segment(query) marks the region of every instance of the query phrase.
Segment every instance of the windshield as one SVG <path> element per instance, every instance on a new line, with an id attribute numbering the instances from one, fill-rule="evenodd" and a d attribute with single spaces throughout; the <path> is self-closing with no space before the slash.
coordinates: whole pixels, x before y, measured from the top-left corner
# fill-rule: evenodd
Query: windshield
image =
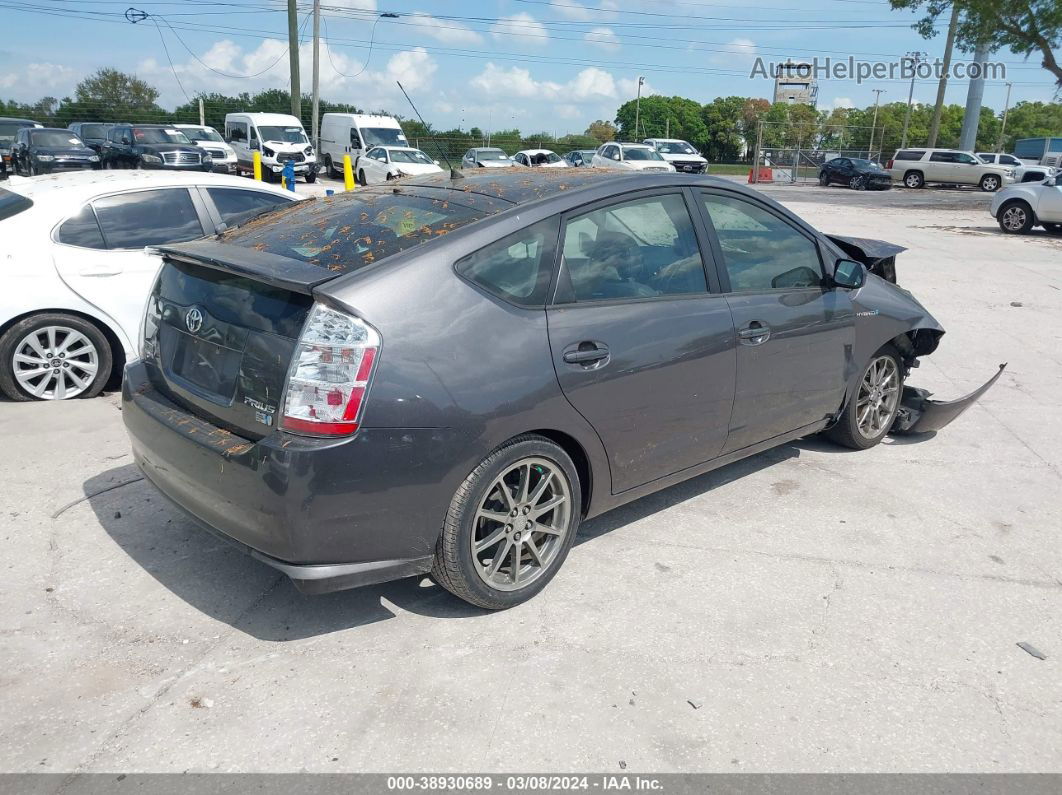
<path id="1" fill-rule="evenodd" d="M 854 166 L 862 168 L 880 168 L 879 164 L 875 162 L 866 159 L 862 159 L 852 158 L 851 161 Z"/>
<path id="2" fill-rule="evenodd" d="M 426 154 L 419 150 L 390 150 L 392 162 L 433 165 L 435 164 Z"/>
<path id="3" fill-rule="evenodd" d="M 176 129 L 166 128 L 133 128 L 133 134 L 135 142 L 139 144 L 189 144 L 190 142 L 186 136 Z"/>
<path id="4" fill-rule="evenodd" d="M 69 131 L 50 131 L 36 131 L 31 134 L 31 141 L 32 145 L 52 148 L 67 148 L 71 147 L 84 148 L 84 143 L 78 136 Z"/>
<path id="5" fill-rule="evenodd" d="M 484 217 L 483 211 L 458 203 L 453 199 L 435 199 L 396 193 L 390 188 L 380 187 L 299 202 L 254 219 L 233 230 L 227 230 L 218 237 L 218 241 L 301 260 L 340 273 L 357 270 L 405 249 L 414 247 Z"/>
<path id="6" fill-rule="evenodd" d="M 509 158 L 505 153 L 505 152 L 499 149 L 486 149 L 482 150 L 478 150 L 475 154 L 476 161 L 495 161 L 508 160 Z"/>
<path id="7" fill-rule="evenodd" d="M 623 155 L 625 160 L 637 160 L 641 161 L 648 160 L 662 161 L 663 159 L 656 151 L 647 147 L 623 147 Z"/>
<path id="8" fill-rule="evenodd" d="M 544 152 L 531 152 L 527 153 L 531 166 L 541 165 L 549 163 L 556 163 L 561 161 L 560 156 L 555 153 L 548 151 Z"/>
<path id="9" fill-rule="evenodd" d="M 666 142 L 657 142 L 655 145 L 656 151 L 665 154 L 674 154 L 697 155 L 697 151 L 689 144 L 683 141 L 670 141 Z"/>
<path id="10" fill-rule="evenodd" d="M 308 139 L 302 127 L 298 126 L 259 126 L 258 131 L 262 140 L 266 142 L 297 143 L 309 143 Z"/>
<path id="11" fill-rule="evenodd" d="M 0 122 L 0 142 L 8 144 L 12 143 L 19 129 L 30 126 L 35 126 L 31 123 L 17 122 Z"/>
<path id="12" fill-rule="evenodd" d="M 407 139 L 403 132 L 399 129 L 389 128 L 361 128 L 361 133 L 367 146 L 406 145 Z"/>
<path id="13" fill-rule="evenodd" d="M 97 138 L 102 139 L 106 138 L 111 125 L 99 124 L 85 124 L 81 126 L 81 134 L 82 138 Z"/>
<path id="14" fill-rule="evenodd" d="M 184 128 L 180 131 L 192 141 L 209 141 L 222 143 L 224 140 L 217 131 L 212 128 Z"/>

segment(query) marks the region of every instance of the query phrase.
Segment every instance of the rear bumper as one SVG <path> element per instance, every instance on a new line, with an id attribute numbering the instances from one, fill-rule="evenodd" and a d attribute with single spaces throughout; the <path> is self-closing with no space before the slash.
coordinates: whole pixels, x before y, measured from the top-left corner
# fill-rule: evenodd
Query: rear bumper
<path id="1" fill-rule="evenodd" d="M 307 438 L 276 432 L 256 442 L 227 432 L 180 408 L 152 387 L 142 362 L 127 365 L 123 387 L 123 416 L 135 460 L 149 482 L 199 524 L 291 578 L 304 592 L 319 593 L 415 575 L 428 570 L 452 491 L 448 494 L 454 440 L 446 429 L 361 429 L 355 436 L 341 441 Z"/>

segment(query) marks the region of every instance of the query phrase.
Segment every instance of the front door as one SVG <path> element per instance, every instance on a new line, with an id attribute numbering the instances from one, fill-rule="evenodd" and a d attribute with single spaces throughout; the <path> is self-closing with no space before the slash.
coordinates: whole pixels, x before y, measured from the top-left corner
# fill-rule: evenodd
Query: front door
<path id="1" fill-rule="evenodd" d="M 1050 223 L 1062 223 L 1062 176 L 1055 178 L 1055 186 L 1043 186 L 1039 192 L 1039 199 L 1036 210 L 1038 220 Z"/>
<path id="2" fill-rule="evenodd" d="M 555 302 L 548 310 L 549 337 L 556 371 L 566 398 L 592 425 L 604 444 L 610 464 L 614 494 L 716 457 L 724 447 L 733 399 L 735 358 L 731 313 L 724 296 L 709 291 L 702 252 L 707 252 L 705 235 L 696 231 L 688 207 L 693 195 L 677 189 L 660 192 L 639 192 L 566 215 L 563 221 L 563 255 Z"/>
<path id="3" fill-rule="evenodd" d="M 725 265 L 720 269 L 737 336 L 736 391 L 726 450 L 731 452 L 812 424 L 838 412 L 846 387 L 845 369 L 854 340 L 854 313 L 847 291 L 827 288 L 817 240 L 762 204 L 723 191 L 701 191 L 700 196 L 720 261 Z"/>

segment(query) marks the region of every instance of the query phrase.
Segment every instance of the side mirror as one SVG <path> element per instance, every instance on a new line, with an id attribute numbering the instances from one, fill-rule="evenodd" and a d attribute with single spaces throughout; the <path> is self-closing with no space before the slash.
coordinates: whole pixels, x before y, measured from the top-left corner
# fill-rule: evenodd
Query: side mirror
<path id="1" fill-rule="evenodd" d="M 132 145 L 132 142 L 130 138 L 123 136 L 121 140 L 122 144 L 127 146 Z"/>
<path id="2" fill-rule="evenodd" d="M 857 289 L 863 286 L 866 279 L 866 269 L 863 264 L 853 260 L 845 259 L 838 259 L 835 265 L 833 277 L 833 282 L 835 286 L 851 289 Z"/>

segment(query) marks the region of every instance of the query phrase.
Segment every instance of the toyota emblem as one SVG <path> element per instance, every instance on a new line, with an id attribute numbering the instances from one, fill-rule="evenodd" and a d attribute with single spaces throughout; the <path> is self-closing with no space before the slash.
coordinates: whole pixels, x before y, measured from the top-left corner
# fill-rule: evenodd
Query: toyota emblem
<path id="1" fill-rule="evenodd" d="M 185 322 L 187 330 L 191 333 L 196 334 L 200 329 L 203 322 L 203 313 L 198 307 L 194 307 L 189 310 L 185 316 Z"/>

